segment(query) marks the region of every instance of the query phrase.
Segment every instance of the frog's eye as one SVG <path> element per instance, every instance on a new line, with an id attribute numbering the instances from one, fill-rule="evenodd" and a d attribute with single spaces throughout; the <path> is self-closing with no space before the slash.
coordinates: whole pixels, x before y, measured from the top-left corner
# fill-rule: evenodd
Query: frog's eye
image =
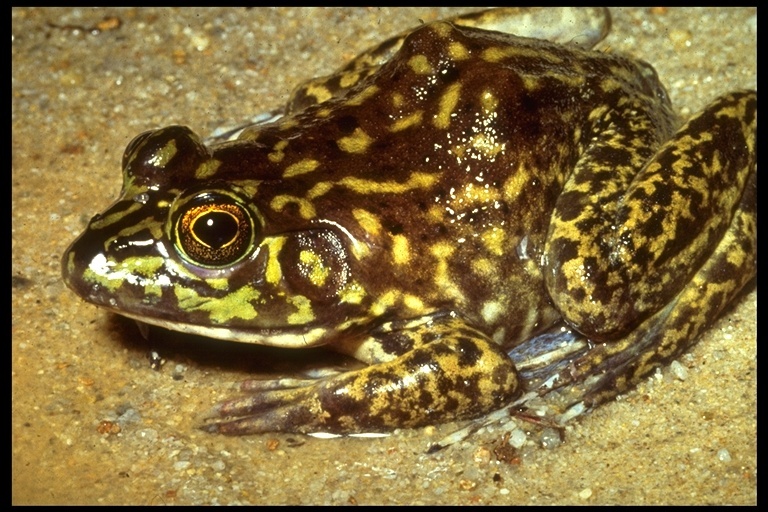
<path id="1" fill-rule="evenodd" d="M 254 224 L 251 212 L 228 195 L 213 193 L 204 193 L 185 203 L 175 212 L 173 230 L 175 246 L 184 258 L 197 265 L 216 268 L 229 266 L 245 257 L 254 246 Z"/>

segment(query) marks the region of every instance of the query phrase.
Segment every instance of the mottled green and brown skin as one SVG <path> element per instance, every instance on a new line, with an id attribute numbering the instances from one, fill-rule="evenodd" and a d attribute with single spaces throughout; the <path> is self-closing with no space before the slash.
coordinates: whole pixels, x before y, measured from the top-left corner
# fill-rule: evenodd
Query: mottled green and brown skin
<path id="1" fill-rule="evenodd" d="M 223 339 L 296 348 L 325 345 L 365 362 L 367 368 L 312 382 L 251 384 L 250 396 L 220 404 L 210 430 L 237 434 L 270 431 L 351 433 L 390 430 L 482 415 L 513 401 L 523 387 L 507 350 L 563 322 L 591 342 L 556 379 L 562 385 L 601 375 L 582 395 L 587 408 L 615 396 L 690 345 L 756 273 L 756 91 L 723 95 L 680 129 L 664 89 L 650 65 L 627 57 L 482 29 L 511 14 L 502 9 L 474 17 L 428 24 L 363 56 L 336 75 L 298 89 L 283 119 L 247 128 L 237 139 L 206 146 L 188 128 L 175 126 L 141 134 L 126 149 L 123 164 L 124 182 L 120 200 L 94 219 L 63 257 L 63 272 L 68 285 L 88 301 L 147 323 Z"/>

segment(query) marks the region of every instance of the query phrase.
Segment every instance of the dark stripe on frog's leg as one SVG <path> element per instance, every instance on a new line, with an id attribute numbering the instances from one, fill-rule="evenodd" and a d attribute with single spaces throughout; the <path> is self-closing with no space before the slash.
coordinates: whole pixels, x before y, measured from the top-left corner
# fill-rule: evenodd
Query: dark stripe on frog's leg
<path id="1" fill-rule="evenodd" d="M 672 301 L 712 254 L 728 229 L 756 163 L 756 93 L 747 91 L 729 94 L 719 98 L 675 133 L 629 183 L 623 165 L 655 152 L 653 141 L 648 139 L 648 130 L 617 126 L 615 138 L 597 142 L 580 161 L 559 199 L 550 230 L 547 252 L 552 269 L 547 275 L 547 286 L 554 301 L 568 323 L 596 342 L 619 339 Z M 610 190 L 601 190 L 612 172 L 626 184 Z M 620 166 L 611 166 L 611 159 L 628 159 Z"/>
<path id="2" fill-rule="evenodd" d="M 223 419 L 203 426 L 207 431 L 233 435 L 280 431 L 303 433 L 327 432 L 336 433 L 387 432 L 395 428 L 408 428 L 479 416 L 499 408 L 513 399 L 518 393 L 517 373 L 511 360 L 498 345 L 475 329 L 462 325 L 460 329 L 452 329 L 450 334 L 416 347 L 396 359 L 318 381 L 306 387 L 261 391 L 253 395 L 218 404 L 213 414 Z M 449 322 L 461 322 L 452 318 Z"/>

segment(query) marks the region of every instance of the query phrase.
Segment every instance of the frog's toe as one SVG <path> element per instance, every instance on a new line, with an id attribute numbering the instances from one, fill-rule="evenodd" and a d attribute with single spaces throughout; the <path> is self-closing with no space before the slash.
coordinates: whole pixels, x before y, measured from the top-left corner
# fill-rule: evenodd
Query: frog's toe
<path id="1" fill-rule="evenodd" d="M 268 432 L 294 432 L 298 426 L 306 427 L 317 424 L 316 417 L 309 402 L 293 395 L 294 403 L 286 396 L 277 397 L 271 392 L 266 393 L 249 396 L 223 402 L 215 406 L 207 419 L 207 423 L 200 427 L 204 431 L 213 433 L 229 435 L 239 435 L 258 434 Z"/>
<path id="2" fill-rule="evenodd" d="M 204 417 L 205 424 L 200 428 L 208 432 L 229 435 L 242 435 L 281 431 L 297 431 L 308 426 L 319 426 L 317 421 L 313 421 L 313 410 L 318 410 L 317 399 L 319 393 L 318 389 L 311 389 L 324 380 L 345 372 L 335 368 L 323 368 L 314 370 L 304 378 L 249 379 L 240 384 L 239 389 L 245 396 L 223 401 L 215 405 Z"/>
<path id="3" fill-rule="evenodd" d="M 307 387 L 317 383 L 318 379 L 277 378 L 279 379 L 253 379 L 242 382 L 240 386 L 241 391 L 245 392 L 254 393 L 272 390 L 283 390 Z"/>
<path id="4" fill-rule="evenodd" d="M 204 431 L 229 435 L 241 435 L 280 431 L 290 431 L 318 426 L 317 406 L 311 388 L 305 385 L 282 389 L 275 389 L 279 382 L 287 379 L 270 381 L 253 381 L 246 383 L 254 393 L 222 402 L 214 406 L 206 417 L 206 424 L 200 428 Z M 292 384 L 316 382 L 292 379 Z M 260 382 L 260 390 L 255 390 L 253 382 Z"/>
<path id="5" fill-rule="evenodd" d="M 343 372 L 328 369 L 312 378 L 307 379 L 295 378 L 257 379 L 246 380 L 240 384 L 240 391 L 247 394 L 241 397 L 223 401 L 215 405 L 205 417 L 206 424 L 200 428 L 208 432 L 230 435 L 242 435 L 281 431 L 297 432 L 321 427 L 320 416 L 315 412 L 322 408 L 318 400 L 322 393 L 320 387 L 316 387 L 327 378 Z"/>
<path id="6" fill-rule="evenodd" d="M 208 423 L 201 426 L 200 429 L 209 433 L 215 433 L 234 436 L 255 434 L 280 431 L 284 431 L 288 432 L 292 430 L 290 426 L 295 424 L 301 418 L 309 416 L 308 411 L 294 407 L 281 407 L 258 415 L 254 415 L 233 419 L 229 419 Z"/>

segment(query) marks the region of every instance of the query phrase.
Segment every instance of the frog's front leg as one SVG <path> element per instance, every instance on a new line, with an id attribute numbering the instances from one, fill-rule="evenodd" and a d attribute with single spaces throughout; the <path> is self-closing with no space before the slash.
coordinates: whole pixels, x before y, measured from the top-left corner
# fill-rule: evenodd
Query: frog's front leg
<path id="1" fill-rule="evenodd" d="M 414 427 L 479 416 L 503 406 L 517 395 L 519 384 L 514 365 L 505 352 L 484 334 L 457 318 L 446 317 L 433 321 L 421 322 L 412 327 L 377 332 L 359 343 L 349 344 L 350 349 L 359 354 L 370 351 L 373 360 L 388 359 L 362 369 L 315 381 L 298 382 L 299 386 L 285 389 L 262 389 L 251 395 L 221 403 L 214 409 L 217 419 L 203 427 L 207 431 L 233 435 L 280 431 L 304 433 L 328 432 L 335 433 L 367 433 L 387 431 L 400 427 Z M 392 354 L 394 345 L 404 352 L 389 358 L 380 354 Z"/>

